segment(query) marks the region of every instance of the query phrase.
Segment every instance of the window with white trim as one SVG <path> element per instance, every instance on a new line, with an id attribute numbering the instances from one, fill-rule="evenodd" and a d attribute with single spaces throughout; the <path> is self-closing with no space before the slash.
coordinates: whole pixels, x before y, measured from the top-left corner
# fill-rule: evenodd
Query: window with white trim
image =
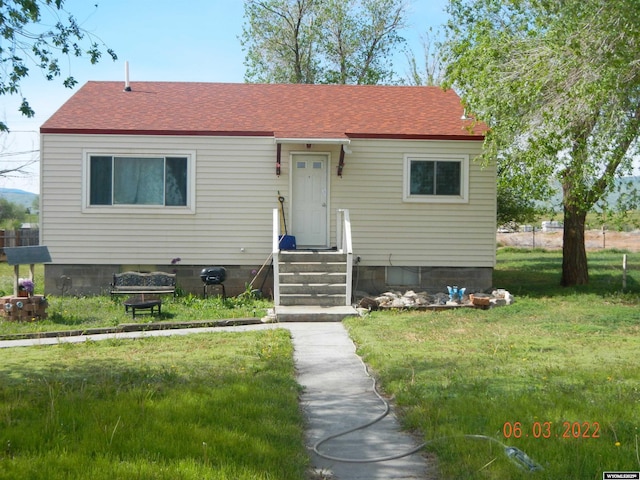
<path id="1" fill-rule="evenodd" d="M 191 208 L 192 189 L 191 172 L 192 155 L 175 154 L 167 155 L 145 154 L 121 154 L 89 153 L 86 157 L 86 183 L 87 187 L 85 205 L 89 207 L 104 207 L 115 206 L 130 207 Z"/>
<path id="2" fill-rule="evenodd" d="M 424 155 L 404 155 L 404 177 L 403 200 L 409 202 L 428 202 L 453 203 L 468 202 L 468 155 L 422 154 Z"/>

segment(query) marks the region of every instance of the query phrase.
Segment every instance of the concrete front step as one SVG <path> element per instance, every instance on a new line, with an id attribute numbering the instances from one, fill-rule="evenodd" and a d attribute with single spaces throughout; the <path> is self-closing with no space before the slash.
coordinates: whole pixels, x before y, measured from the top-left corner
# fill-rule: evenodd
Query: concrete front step
<path id="1" fill-rule="evenodd" d="M 279 262 L 279 271 L 281 275 L 288 274 L 335 274 L 340 273 L 345 274 L 346 270 L 346 263 L 340 262 Z"/>
<path id="2" fill-rule="evenodd" d="M 284 306 L 304 306 L 339 307 L 347 305 L 346 290 L 347 272 L 346 255 L 335 251 L 289 251 L 280 253 L 278 259 L 279 305 Z"/>
<path id="3" fill-rule="evenodd" d="M 295 251 L 283 251 L 279 252 L 279 260 L 286 262 L 339 262 L 346 263 L 346 254 L 333 251 L 309 251 L 297 250 Z"/>
<path id="4" fill-rule="evenodd" d="M 343 298 L 346 294 L 346 283 L 333 283 L 280 283 L 280 295 L 302 295 L 306 296 L 321 295 L 342 295 Z"/>
<path id="5" fill-rule="evenodd" d="M 280 272 L 280 284 L 298 284 L 303 283 L 308 284 L 327 283 L 331 284 L 344 283 L 346 279 L 346 272 L 342 271 L 340 272 L 335 272 L 331 273 L 325 272 L 288 272 L 284 273 Z"/>
<path id="6" fill-rule="evenodd" d="M 280 293 L 280 305 L 285 306 L 298 306 L 313 305 L 326 307 L 335 306 L 346 306 L 346 297 L 344 293 L 340 294 L 324 294 L 320 293 L 312 294 L 284 294 Z"/>
<path id="7" fill-rule="evenodd" d="M 276 318 L 278 322 L 340 322 L 346 317 L 353 316 L 357 316 L 358 314 L 355 308 L 350 306 L 337 306 L 325 307 L 316 305 L 296 306 L 281 306 L 275 306 Z"/>

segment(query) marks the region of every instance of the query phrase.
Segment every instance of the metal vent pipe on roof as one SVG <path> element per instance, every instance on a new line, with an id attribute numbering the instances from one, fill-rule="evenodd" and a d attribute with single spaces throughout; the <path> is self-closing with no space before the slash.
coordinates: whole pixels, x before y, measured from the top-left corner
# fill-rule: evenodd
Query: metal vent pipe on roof
<path id="1" fill-rule="evenodd" d="M 125 61 L 125 84 L 124 91 L 128 92 L 132 90 L 130 85 L 129 78 L 129 62 L 127 61 Z"/>

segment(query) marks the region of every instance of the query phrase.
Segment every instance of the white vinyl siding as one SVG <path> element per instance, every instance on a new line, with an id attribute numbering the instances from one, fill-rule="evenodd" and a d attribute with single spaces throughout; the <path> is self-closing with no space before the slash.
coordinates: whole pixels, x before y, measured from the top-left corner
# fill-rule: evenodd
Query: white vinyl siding
<path id="1" fill-rule="evenodd" d="M 288 165 L 283 165 L 281 178 L 275 175 L 275 146 L 273 139 L 238 137 L 169 137 L 98 135 L 45 135 L 42 140 L 44 154 L 41 167 L 42 225 L 42 242 L 48 246 L 55 263 L 86 264 L 169 265 L 172 258 L 181 257 L 182 264 L 207 265 L 214 264 L 261 265 L 271 251 L 272 210 L 278 206 L 277 191 L 288 197 Z M 152 146 L 155 151 L 170 152 L 195 151 L 198 159 L 194 179 L 194 214 L 186 215 L 179 211 L 167 212 L 167 207 L 151 207 L 163 209 L 160 215 L 139 207 L 110 208 L 97 212 L 83 208 L 83 153 L 90 151 L 142 151 Z"/>
<path id="2" fill-rule="evenodd" d="M 474 160 L 481 153 L 482 141 L 437 141 L 355 140 L 350 143 L 352 154 L 346 156 L 343 177 L 333 182 L 331 191 L 333 208 L 349 208 L 353 232 L 354 254 L 361 257 L 361 266 L 380 266 L 493 267 L 495 263 L 496 195 L 496 174 L 494 165 L 485 166 Z M 469 156 L 467 203 L 413 203 L 404 201 L 404 156 L 410 157 L 423 155 Z"/>
<path id="3" fill-rule="evenodd" d="M 279 207 L 278 194 L 284 196 L 288 227 L 292 228 L 289 182 L 290 153 L 301 151 L 300 145 L 283 143 L 281 175 L 276 177 L 276 145 L 273 138 L 42 134 L 41 167 L 42 243 L 47 246 L 56 264 L 122 264 L 170 268 L 170 260 L 180 256 L 182 265 L 247 265 L 247 282 L 252 269 L 259 268 L 268 257 L 271 247 L 272 211 Z M 329 153 L 330 244 L 335 245 L 335 210 L 341 208 L 350 209 L 354 250 L 364 266 L 402 266 L 493 267 L 495 263 L 496 174 L 494 165 L 484 166 L 473 160 L 480 152 L 482 141 L 358 140 L 351 141 L 341 178 L 337 176 L 337 160 L 340 156 L 340 145 L 312 145 L 308 152 Z M 165 213 L 161 215 L 114 211 L 95 213 L 85 207 L 83 167 L 84 152 L 114 152 L 115 147 L 120 151 L 137 152 L 150 149 L 163 152 L 193 152 L 197 159 L 193 176 L 194 187 L 193 214 Z M 404 157 L 421 155 L 467 155 L 469 159 L 468 201 L 464 203 L 412 203 L 403 201 Z"/>

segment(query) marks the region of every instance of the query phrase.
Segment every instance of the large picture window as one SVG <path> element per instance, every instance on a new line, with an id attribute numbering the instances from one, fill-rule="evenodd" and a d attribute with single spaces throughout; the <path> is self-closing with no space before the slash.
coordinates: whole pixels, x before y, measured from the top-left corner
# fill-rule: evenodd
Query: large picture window
<path id="1" fill-rule="evenodd" d="M 130 206 L 189 207 L 189 156 L 157 156 L 143 155 L 137 156 L 90 154 L 88 158 L 88 206 L 113 206 L 117 205 Z"/>
<path id="2" fill-rule="evenodd" d="M 434 155 L 428 155 L 406 155 L 404 166 L 404 200 L 412 202 L 467 202 L 468 156 Z"/>

